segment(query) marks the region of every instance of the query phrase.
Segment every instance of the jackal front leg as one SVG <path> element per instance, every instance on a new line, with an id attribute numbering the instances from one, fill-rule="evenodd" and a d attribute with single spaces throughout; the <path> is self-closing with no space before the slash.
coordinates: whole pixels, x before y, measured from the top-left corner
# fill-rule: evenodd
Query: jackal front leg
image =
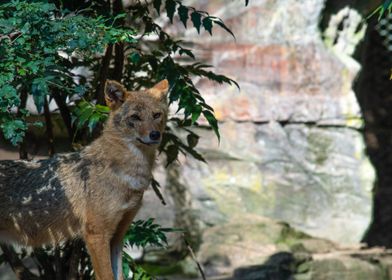
<path id="1" fill-rule="evenodd" d="M 138 210 L 140 206 L 140 204 L 137 208 L 132 210 L 125 214 L 119 224 L 113 237 L 111 241 L 111 255 L 112 267 L 114 275 L 116 280 L 124 280 L 122 269 L 122 257 L 123 243 L 123 239 L 126 233 Z"/>
<path id="2" fill-rule="evenodd" d="M 95 274 L 95 280 L 115 280 L 111 265 L 110 248 L 110 237 L 104 234 L 93 233 L 95 234 L 85 234 L 85 240 L 86 244 L 92 263 Z"/>

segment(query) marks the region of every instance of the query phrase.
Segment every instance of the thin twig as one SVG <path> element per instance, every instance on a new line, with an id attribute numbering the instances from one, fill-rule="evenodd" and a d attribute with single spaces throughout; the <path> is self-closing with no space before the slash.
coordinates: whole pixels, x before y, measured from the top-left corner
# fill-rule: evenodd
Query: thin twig
<path id="1" fill-rule="evenodd" d="M 193 260 L 196 264 L 203 280 L 206 280 L 206 277 L 201 265 L 198 261 L 196 256 L 192 248 L 186 238 L 184 234 L 182 234 L 183 238 L 184 241 L 187 248 L 190 253 L 191 256 Z"/>

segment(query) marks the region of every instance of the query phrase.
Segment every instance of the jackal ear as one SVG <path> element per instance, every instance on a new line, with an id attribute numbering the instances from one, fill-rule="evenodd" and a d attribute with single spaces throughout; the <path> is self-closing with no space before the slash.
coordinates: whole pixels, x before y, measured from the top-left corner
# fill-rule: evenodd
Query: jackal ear
<path id="1" fill-rule="evenodd" d="M 153 87 L 149 89 L 149 93 L 153 96 L 161 101 L 166 101 L 167 94 L 169 89 L 169 84 L 168 80 L 164 79 L 158 83 Z"/>
<path id="2" fill-rule="evenodd" d="M 120 107 L 125 100 L 126 98 L 127 92 L 125 88 L 119 83 L 117 81 L 111 80 L 107 80 L 105 84 L 105 90 L 104 88 L 105 96 L 105 100 L 107 105 L 113 110 L 115 110 Z"/>

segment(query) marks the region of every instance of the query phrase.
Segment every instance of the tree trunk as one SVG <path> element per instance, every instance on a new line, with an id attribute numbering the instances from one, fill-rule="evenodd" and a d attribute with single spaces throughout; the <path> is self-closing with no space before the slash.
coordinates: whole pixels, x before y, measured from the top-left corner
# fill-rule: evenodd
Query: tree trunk
<path id="1" fill-rule="evenodd" d="M 53 89 L 52 95 L 60 111 L 61 116 L 67 129 L 68 134 L 71 144 L 74 138 L 74 130 L 72 126 L 72 118 L 71 113 L 67 105 L 66 101 L 66 97 L 61 95 L 61 93 L 57 90 L 59 89 Z"/>
<path id="2" fill-rule="evenodd" d="M 46 133 L 48 145 L 48 153 L 51 158 L 55 153 L 54 144 L 54 142 L 53 127 L 51 118 L 51 114 L 48 101 L 45 97 L 44 108 L 44 113 L 46 129 Z"/>
<path id="3" fill-rule="evenodd" d="M 105 84 L 106 81 L 109 76 L 109 72 L 110 62 L 112 57 L 113 45 L 109 44 L 106 49 L 105 54 L 102 60 L 101 66 L 98 78 L 98 86 L 96 92 L 97 103 L 103 105 L 105 104 L 104 90 Z"/>
<path id="4" fill-rule="evenodd" d="M 114 69 L 113 72 L 113 79 L 118 81 L 121 82 L 123 72 L 124 64 L 124 44 L 121 42 L 117 42 L 115 45 Z M 124 12 L 122 1 L 123 0 L 115 0 L 113 3 L 113 15 L 116 16 Z M 125 19 L 121 18 L 114 23 L 118 26 L 123 26 L 124 24 L 124 20 Z"/>
<path id="5" fill-rule="evenodd" d="M 26 108 L 28 94 L 25 88 L 24 87 L 21 91 L 20 101 L 21 99 L 20 105 L 18 109 L 17 115 L 18 117 L 22 117 L 22 114 L 21 110 Z M 19 145 L 19 158 L 22 159 L 27 160 L 28 158 L 28 154 L 26 144 L 26 137 L 24 137 L 22 142 Z"/>
<path id="6" fill-rule="evenodd" d="M 391 26 L 392 17 L 388 16 L 388 20 L 378 22 L 376 16 L 369 21 L 364 43 L 362 47 L 361 60 L 363 68 L 355 86 L 355 90 L 364 118 L 364 135 L 367 148 L 367 152 L 372 163 L 375 168 L 377 177 L 373 192 L 373 215 L 371 223 L 362 240 L 370 246 L 383 246 L 392 248 L 392 138 L 392 82 L 390 79 L 392 64 L 392 41 L 387 40 L 388 36 L 392 36 L 392 32 L 387 29 L 386 25 Z"/>

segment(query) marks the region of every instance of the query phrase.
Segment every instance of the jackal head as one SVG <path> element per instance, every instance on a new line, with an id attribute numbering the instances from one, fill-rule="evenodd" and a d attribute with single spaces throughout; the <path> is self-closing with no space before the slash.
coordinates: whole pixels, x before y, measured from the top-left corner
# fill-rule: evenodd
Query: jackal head
<path id="1" fill-rule="evenodd" d="M 163 80 L 150 89 L 138 91 L 128 91 L 119 82 L 108 80 L 105 85 L 105 99 L 107 104 L 111 109 L 109 120 L 107 125 L 121 134 L 124 139 L 138 145 L 147 146 L 153 146 L 160 143 L 166 124 L 168 109 L 167 96 L 168 86 L 168 80 Z"/>

